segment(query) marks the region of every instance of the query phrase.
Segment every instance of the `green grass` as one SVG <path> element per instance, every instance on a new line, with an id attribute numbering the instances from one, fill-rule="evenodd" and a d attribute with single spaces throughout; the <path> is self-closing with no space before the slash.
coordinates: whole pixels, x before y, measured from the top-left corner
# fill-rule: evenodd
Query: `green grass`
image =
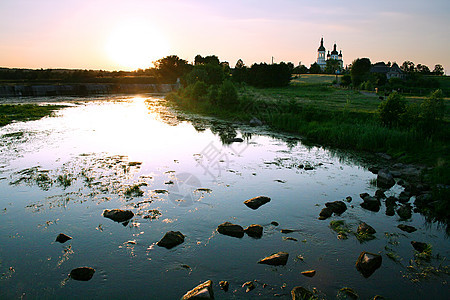
<path id="1" fill-rule="evenodd" d="M 6 105 L 0 105 L 0 126 L 4 126 L 9 124 L 15 121 L 24 121 L 35 120 L 51 115 L 54 111 L 64 107 L 59 105 L 47 105 L 43 106 L 31 104 L 26 104 L 10 105 L 4 104 Z"/>

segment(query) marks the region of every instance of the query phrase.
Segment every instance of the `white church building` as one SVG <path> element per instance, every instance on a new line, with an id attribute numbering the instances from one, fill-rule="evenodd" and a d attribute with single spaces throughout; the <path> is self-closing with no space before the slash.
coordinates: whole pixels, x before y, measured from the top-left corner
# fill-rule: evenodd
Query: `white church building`
<path id="1" fill-rule="evenodd" d="M 328 51 L 328 54 L 326 54 L 326 50 L 323 44 L 323 38 L 321 38 L 321 41 L 320 46 L 318 49 L 317 63 L 321 68 L 323 70 L 325 69 L 327 60 L 337 60 L 341 69 L 343 68 L 343 61 L 342 50 L 338 53 L 337 49 L 337 45 L 335 43 L 332 52 Z"/>

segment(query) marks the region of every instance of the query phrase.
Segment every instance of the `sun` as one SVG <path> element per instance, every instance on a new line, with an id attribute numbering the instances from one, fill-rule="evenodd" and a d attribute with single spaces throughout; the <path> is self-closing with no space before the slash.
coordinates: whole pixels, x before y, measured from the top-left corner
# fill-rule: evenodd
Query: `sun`
<path id="1" fill-rule="evenodd" d="M 153 25 L 143 22 L 130 21 L 117 26 L 111 33 L 106 43 L 106 51 L 110 59 L 117 65 L 127 70 L 135 70 L 139 68 L 144 69 L 153 66 L 152 62 L 163 57 L 168 55 L 169 47 L 167 40 L 163 34 Z"/>

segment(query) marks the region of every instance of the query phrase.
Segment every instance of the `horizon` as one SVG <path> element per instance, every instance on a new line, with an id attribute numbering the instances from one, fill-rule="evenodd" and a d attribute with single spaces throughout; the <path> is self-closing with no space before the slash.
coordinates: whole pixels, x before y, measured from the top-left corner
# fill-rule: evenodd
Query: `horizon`
<path id="1" fill-rule="evenodd" d="M 184 1 L 150 1 L 130 0 L 125 4 L 118 0 L 75 1 L 71 0 L 61 1 L 45 0 L 38 2 L 19 0 L 0 3 L 0 26 L 5 29 L 0 32 L 0 66 L 5 68 L 128 71 L 153 67 L 152 61 L 171 55 L 175 55 L 192 63 L 196 55 L 217 55 L 221 61 L 227 61 L 233 68 L 239 58 L 248 66 L 263 62 L 270 63 L 274 56 L 274 62 L 291 62 L 296 66 L 300 62 L 309 68 L 316 60 L 321 37 L 328 52 L 336 42 L 338 51 L 342 50 L 344 66 L 349 65 L 354 59 L 368 57 L 372 63 L 392 61 L 400 65 L 407 60 L 428 66 L 432 71 L 436 64 L 442 64 L 446 74 L 450 74 L 450 59 L 447 54 L 450 44 L 446 29 L 450 27 L 448 15 L 450 8 L 448 1 L 436 0 L 430 5 L 418 0 L 411 1 L 401 0 L 393 3 L 383 0 L 376 3 L 362 3 L 352 0 L 340 5 L 330 0 L 314 3 L 284 0 L 275 5 L 269 1 L 248 0 L 244 4 L 237 0 L 209 2 L 204 0 Z"/>

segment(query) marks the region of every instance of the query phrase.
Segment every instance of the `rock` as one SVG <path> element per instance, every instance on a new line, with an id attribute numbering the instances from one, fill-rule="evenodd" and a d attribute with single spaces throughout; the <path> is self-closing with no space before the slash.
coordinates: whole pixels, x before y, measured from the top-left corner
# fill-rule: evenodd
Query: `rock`
<path id="1" fill-rule="evenodd" d="M 207 281 L 197 286 L 193 289 L 187 292 L 182 298 L 182 300 L 193 299 L 214 299 L 214 294 L 212 284 L 214 283 L 210 280 Z"/>
<path id="2" fill-rule="evenodd" d="M 244 288 L 245 286 L 246 290 L 246 293 L 250 292 L 251 290 L 255 289 L 255 285 L 254 285 L 253 281 L 247 281 L 249 282 L 245 282 L 242 286 Z"/>
<path id="3" fill-rule="evenodd" d="M 273 221 L 272 220 L 271 225 L 275 226 L 279 226 L 279 223 L 275 221 Z"/>
<path id="4" fill-rule="evenodd" d="M 226 292 L 228 291 L 229 287 L 229 282 L 227 281 L 221 281 L 220 280 L 219 285 L 223 291 L 224 290 Z"/>
<path id="5" fill-rule="evenodd" d="M 390 207 L 390 206 L 394 207 L 396 206 L 396 202 L 399 200 L 395 197 L 391 196 L 387 198 L 385 202 L 386 206 Z"/>
<path id="6" fill-rule="evenodd" d="M 428 247 L 426 243 L 414 241 L 411 241 L 411 245 L 413 246 L 416 251 L 421 252 L 425 251 Z"/>
<path id="7" fill-rule="evenodd" d="M 410 233 L 415 232 L 417 229 L 415 227 L 403 224 L 399 224 L 397 227 L 403 231 Z"/>
<path id="8" fill-rule="evenodd" d="M 358 226 L 357 231 L 357 233 L 360 234 L 375 234 L 376 232 L 376 230 L 372 227 L 366 223 L 364 222 L 363 222 Z"/>
<path id="9" fill-rule="evenodd" d="M 305 165 L 303 169 L 307 171 L 310 170 L 314 170 L 314 167 L 310 165 Z"/>
<path id="10" fill-rule="evenodd" d="M 263 122 L 262 121 L 255 117 L 253 117 L 249 122 L 250 125 L 253 126 L 262 126 L 263 124 Z"/>
<path id="11" fill-rule="evenodd" d="M 394 216 L 395 214 L 395 207 L 393 206 L 387 206 L 386 209 L 386 213 L 384 213 L 388 216 Z"/>
<path id="12" fill-rule="evenodd" d="M 330 207 L 333 211 L 335 213 L 339 215 L 346 211 L 347 209 L 347 208 L 346 204 L 342 201 L 336 201 L 332 202 L 329 202 L 325 203 L 326 208 L 327 207 Z"/>
<path id="13" fill-rule="evenodd" d="M 69 240 L 73 238 L 63 233 L 60 233 L 57 237 L 55 241 L 57 242 L 64 243 Z"/>
<path id="14" fill-rule="evenodd" d="M 168 231 L 163 237 L 157 244 L 158 246 L 163 247 L 170 249 L 184 242 L 185 237 L 182 233 L 178 231 L 174 232 L 175 231 Z"/>
<path id="15" fill-rule="evenodd" d="M 117 222 L 124 222 L 130 220 L 134 215 L 133 211 L 128 210 L 114 209 L 110 210 L 106 209 L 103 212 L 103 216 Z"/>
<path id="16" fill-rule="evenodd" d="M 324 220 L 332 216 L 333 212 L 333 209 L 330 207 L 327 207 L 323 208 L 319 214 L 319 218 L 320 220 Z"/>
<path id="17" fill-rule="evenodd" d="M 95 269 L 90 267 L 78 267 L 80 268 L 73 269 L 70 273 L 69 275 L 72 279 L 80 281 L 89 281 L 93 276 L 95 272 Z"/>
<path id="18" fill-rule="evenodd" d="M 256 238 L 261 238 L 263 234 L 263 228 L 261 225 L 255 224 L 253 224 L 249 226 L 243 231 L 247 232 L 245 233 L 251 237 Z"/>
<path id="19" fill-rule="evenodd" d="M 298 287 L 294 287 L 291 292 L 292 300 L 315 299 L 317 299 L 316 298 L 312 292 L 300 286 L 296 286 Z"/>
<path id="20" fill-rule="evenodd" d="M 338 299 L 358 299 L 359 297 L 357 293 L 351 288 L 347 287 L 343 287 L 345 288 L 341 288 L 338 293 Z"/>
<path id="21" fill-rule="evenodd" d="M 352 200 L 352 197 L 348 196 L 347 198 L 346 196 L 346 200 L 349 204 Z"/>
<path id="22" fill-rule="evenodd" d="M 386 198 L 385 191 L 380 189 L 378 189 L 375 193 L 375 197 L 378 199 L 384 199 Z"/>
<path id="23" fill-rule="evenodd" d="M 379 187 L 388 189 L 395 185 L 395 181 L 391 173 L 387 170 L 379 170 L 377 177 L 377 186 Z"/>
<path id="24" fill-rule="evenodd" d="M 217 231 L 222 234 L 234 237 L 242 238 L 244 235 L 244 228 L 239 225 L 228 222 L 224 222 L 218 226 Z"/>
<path id="25" fill-rule="evenodd" d="M 402 205 L 396 211 L 400 218 L 406 220 L 411 218 L 412 216 L 412 210 L 411 206 L 407 205 Z"/>
<path id="26" fill-rule="evenodd" d="M 299 241 L 295 238 L 291 237 L 283 237 L 283 240 L 288 240 L 295 241 Z"/>
<path id="27" fill-rule="evenodd" d="M 376 174 L 377 174 L 380 169 L 380 168 L 376 166 L 371 166 L 373 167 L 369 167 L 368 169 L 371 173 Z"/>
<path id="28" fill-rule="evenodd" d="M 229 139 L 225 142 L 229 143 L 237 142 L 241 142 L 245 141 L 241 138 L 231 138 L 233 139 Z"/>
<path id="29" fill-rule="evenodd" d="M 274 266 L 281 265 L 286 265 L 288 258 L 289 254 L 285 252 L 278 252 L 262 259 L 259 261 L 258 262 L 259 264 L 276 265 Z"/>
<path id="30" fill-rule="evenodd" d="M 361 193 L 360 196 L 360 198 L 364 200 L 365 198 L 371 196 L 367 193 Z"/>
<path id="31" fill-rule="evenodd" d="M 272 200 L 268 197 L 264 196 L 258 196 L 251 199 L 244 201 L 244 204 L 250 208 L 256 210 L 254 209 L 258 209 L 261 206 L 271 201 Z"/>
<path id="32" fill-rule="evenodd" d="M 414 202 L 415 206 L 422 208 L 428 206 L 432 201 L 432 196 L 430 193 L 426 193 L 424 194 L 423 194 L 416 196 L 416 198 Z"/>
<path id="33" fill-rule="evenodd" d="M 281 233 L 286 234 L 294 232 L 294 230 L 288 229 L 281 229 Z"/>
<path id="34" fill-rule="evenodd" d="M 314 270 L 307 270 L 309 271 L 305 271 L 301 272 L 301 274 L 307 277 L 313 277 L 316 273 L 316 271 Z"/>
<path id="35" fill-rule="evenodd" d="M 374 197 L 369 196 L 364 198 L 364 202 L 360 204 L 363 208 L 374 212 L 378 212 L 380 209 L 381 203 L 378 199 Z"/>
<path id="36" fill-rule="evenodd" d="M 402 203 L 407 203 L 410 199 L 411 196 L 409 192 L 403 191 L 402 191 L 399 196 L 398 201 Z"/>
<path id="37" fill-rule="evenodd" d="M 358 258 L 356 264 L 356 269 L 361 272 L 362 275 L 366 278 L 370 277 L 375 271 L 377 269 L 381 266 L 382 260 L 382 256 L 380 255 L 367 252 L 363 251 Z"/>

